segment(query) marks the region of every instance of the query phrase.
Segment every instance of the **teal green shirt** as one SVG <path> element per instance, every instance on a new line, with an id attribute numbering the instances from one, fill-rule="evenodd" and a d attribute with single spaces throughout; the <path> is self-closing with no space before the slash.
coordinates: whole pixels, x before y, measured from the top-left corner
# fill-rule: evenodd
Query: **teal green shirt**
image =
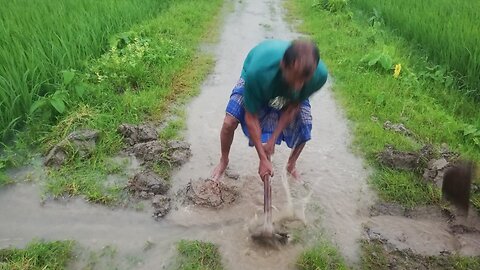
<path id="1" fill-rule="evenodd" d="M 319 61 L 317 68 L 312 78 L 306 82 L 300 92 L 296 94 L 288 85 L 283 78 L 280 66 L 284 53 L 292 42 L 277 40 L 268 40 L 259 44 L 250 51 L 245 59 L 241 76 L 245 81 L 244 103 L 245 109 L 251 113 L 257 113 L 259 109 L 267 105 L 273 106 L 279 108 L 288 103 L 300 102 L 306 99 L 321 88 L 325 84 L 328 74 L 325 64 L 321 61 Z"/>

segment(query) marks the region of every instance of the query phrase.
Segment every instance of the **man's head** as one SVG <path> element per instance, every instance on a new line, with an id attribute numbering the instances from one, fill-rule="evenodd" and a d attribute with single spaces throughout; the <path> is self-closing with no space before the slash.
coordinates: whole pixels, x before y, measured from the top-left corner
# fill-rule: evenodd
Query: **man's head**
<path id="1" fill-rule="evenodd" d="M 300 91 L 305 83 L 311 79 L 315 72 L 320 58 L 318 47 L 313 42 L 301 40 L 296 40 L 289 46 L 284 55 L 281 64 L 282 73 L 285 80 L 295 91 Z"/>

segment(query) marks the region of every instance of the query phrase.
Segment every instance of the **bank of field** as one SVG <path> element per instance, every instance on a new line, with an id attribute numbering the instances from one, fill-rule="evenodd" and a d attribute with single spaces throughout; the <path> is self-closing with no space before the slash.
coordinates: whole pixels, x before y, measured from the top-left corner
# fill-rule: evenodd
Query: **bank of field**
<path id="1" fill-rule="evenodd" d="M 95 151 L 89 159 L 73 157 L 59 170 L 48 170 L 47 191 L 55 196 L 66 195 L 84 195 L 87 200 L 100 203 L 116 203 L 125 193 L 124 187 L 127 183 L 121 182 L 110 185 L 106 184 L 108 174 L 122 174 L 123 168 L 121 164 L 111 164 L 110 159 L 125 145 L 117 129 L 121 123 L 137 124 L 150 121 L 158 123 L 164 122 L 165 126 L 160 135 L 160 139 L 173 139 L 184 126 L 182 102 L 197 91 L 199 86 L 212 67 L 213 61 L 211 57 L 197 52 L 200 42 L 213 40 L 216 35 L 215 31 L 219 12 L 223 2 L 219 0 L 209 0 L 189 1 L 185 0 L 172 3 L 157 17 L 132 28 L 128 31 L 111 36 L 111 44 L 101 57 L 89 61 L 84 71 L 69 73 L 69 82 L 59 94 L 75 101 L 66 103 L 64 113 L 57 118 L 58 123 L 52 126 L 30 125 L 26 135 L 31 138 L 37 134 L 42 149 L 45 153 L 73 131 L 81 129 L 94 129 L 100 131 L 100 137 Z M 171 167 L 167 162 L 158 166 L 156 170 L 167 179 Z M 171 121 L 165 122 L 169 113 L 178 116 Z M 49 107 L 41 107 L 39 113 L 49 110 Z M 48 103 L 48 99 L 39 99 Z"/>
<path id="2" fill-rule="evenodd" d="M 427 52 L 430 60 L 449 69 L 457 72 L 459 77 L 469 84 L 460 90 L 469 96 L 475 97 L 480 103 L 480 29 L 479 25 L 480 11 L 480 2 L 468 0 L 425 0 L 421 1 L 411 0 L 400 1 L 380 0 L 351 0 L 350 3 L 354 6 L 362 9 L 372 19 L 371 24 L 375 20 L 379 20 L 395 32 L 403 36 L 409 41 L 419 45 L 419 47 Z"/>
<path id="3" fill-rule="evenodd" d="M 370 181 L 384 199 L 401 203 L 407 206 L 439 202 L 439 191 L 430 185 L 424 185 L 417 174 L 383 168 L 376 162 L 376 154 L 389 144 L 401 150 L 418 150 L 425 144 L 432 144 L 438 147 L 446 143 L 450 149 L 461 153 L 465 157 L 480 161 L 480 115 L 479 104 L 462 94 L 454 83 L 445 83 L 456 79 L 444 73 L 441 77 L 435 68 L 435 64 L 426 60 L 425 54 L 409 41 L 389 30 L 382 24 L 371 24 L 371 18 L 348 4 L 336 5 L 345 1 L 318 1 L 312 6 L 311 1 L 303 0 L 293 5 L 296 14 L 304 19 L 301 29 L 309 34 L 319 45 L 322 57 L 325 61 L 335 81 L 333 89 L 347 116 L 352 121 L 355 138 L 354 143 L 376 169 Z M 384 129 L 383 124 L 386 120 L 395 123 L 403 123 L 415 136 L 407 136 Z M 323 5 L 327 2 L 335 4 Z M 397 65 L 397 76 L 395 71 Z"/>
<path id="4" fill-rule="evenodd" d="M 0 269 L 19 270 L 42 270 L 46 269 L 57 270 L 65 269 L 68 263 L 73 258 L 73 250 L 75 243 L 72 241 L 55 241 L 49 242 L 39 241 L 34 241 L 27 245 L 24 249 L 10 248 L 0 249 Z"/>
<path id="5" fill-rule="evenodd" d="M 82 69 L 83 65 L 87 60 L 98 57 L 108 48 L 109 40 L 114 34 L 127 30 L 135 24 L 161 14 L 174 1 L 166 0 L 161 1 L 151 0 L 105 0 L 101 1 L 89 0 L 67 0 L 63 1 L 41 0 L 0 0 L 0 68 L 0 141 L 5 140 L 7 135 L 11 135 L 12 130 L 21 127 L 31 114 L 32 106 L 39 97 L 51 95 L 60 88 L 63 78 L 61 71 L 73 69 Z M 62 107 L 58 98 L 53 103 L 60 111 Z"/>
<path id="6" fill-rule="evenodd" d="M 399 32 L 388 27 L 387 16 L 368 12 L 355 6 L 363 0 L 350 1 L 338 0 L 300 0 L 288 2 L 288 7 L 294 18 L 302 18 L 302 22 L 298 27 L 318 43 L 322 58 L 326 63 L 334 81 L 333 90 L 336 98 L 349 118 L 354 136 L 354 150 L 360 152 L 372 167 L 373 172 L 369 181 L 383 200 L 398 203 L 407 207 L 440 203 L 440 192 L 436 186 L 425 184 L 418 173 L 395 170 L 381 166 L 375 157 L 387 145 L 392 145 L 401 150 L 416 151 L 426 144 L 433 144 L 436 148 L 446 144 L 452 150 L 460 153 L 465 157 L 480 162 L 480 114 L 479 105 L 471 96 L 465 95 L 463 86 L 456 83 L 457 77 L 444 71 L 433 59 L 427 56 L 425 51 Z M 300 266 L 309 266 L 303 269 L 323 269 L 326 261 L 333 261 L 334 256 L 324 256 L 330 249 L 326 247 L 316 247 L 303 254 L 299 261 Z M 388 269 L 388 259 L 374 246 L 370 244 L 362 246 L 362 269 Z M 472 265 L 478 265 L 477 258 L 438 257 L 440 258 L 424 258 L 433 268 L 437 267 L 437 262 L 448 268 L 452 265 L 458 269 L 473 269 Z M 421 29 L 421 15 L 411 10 L 413 6 L 421 4 L 413 1 L 376 1 L 401 9 L 412 18 L 406 20 L 405 24 L 411 24 Z M 384 124 L 387 120 L 393 123 L 402 123 L 414 134 L 409 136 L 384 129 Z M 480 196 L 477 191 L 472 198 L 472 202 L 478 209 L 480 206 Z M 445 1 L 418 1 L 424 3 L 429 3 L 430 8 L 437 9 L 437 4 Z M 401 265 L 411 259 L 403 257 L 395 263 Z M 440 24 L 440 20 L 432 20 L 432 27 L 436 27 Z M 463 16 L 469 17 L 472 11 L 466 11 Z M 458 50 L 450 48 L 453 56 Z M 470 28 L 477 26 L 470 24 Z"/>

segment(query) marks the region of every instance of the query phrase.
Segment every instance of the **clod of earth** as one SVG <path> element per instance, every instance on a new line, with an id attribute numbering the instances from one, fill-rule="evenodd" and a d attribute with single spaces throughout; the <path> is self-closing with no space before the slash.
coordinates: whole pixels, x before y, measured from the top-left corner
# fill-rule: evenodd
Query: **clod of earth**
<path id="1" fill-rule="evenodd" d="M 409 210 L 408 209 L 398 204 L 385 202 L 381 202 L 375 204 L 370 207 L 370 212 L 369 210 L 370 216 L 390 215 L 393 216 L 408 216 L 407 212 Z"/>
<path id="2" fill-rule="evenodd" d="M 410 218 L 428 218 L 437 220 L 441 220 L 445 222 L 450 222 L 456 218 L 450 210 L 441 208 L 437 206 L 424 206 L 413 208 L 409 208 L 395 203 L 383 202 L 378 202 L 370 207 L 369 212 L 370 217 L 383 216 L 400 216 Z"/>
<path id="3" fill-rule="evenodd" d="M 145 164 L 150 165 L 154 163 L 166 162 L 174 166 L 179 166 L 185 163 L 191 156 L 190 145 L 185 142 L 174 140 L 166 142 L 167 143 L 158 140 L 158 133 L 155 127 L 150 125 L 145 124 L 136 126 L 136 125 L 123 124 L 118 127 L 117 131 L 123 135 L 125 141 L 129 146 L 126 150 L 126 152 L 131 153 Z"/>
<path id="4" fill-rule="evenodd" d="M 168 183 L 158 175 L 151 171 L 146 171 L 138 173 L 128 182 L 127 187 L 130 192 L 134 193 L 134 195 L 138 197 L 143 199 L 147 199 L 152 197 L 156 195 L 163 195 L 167 193 L 170 187 Z"/>
<path id="5" fill-rule="evenodd" d="M 154 209 L 153 217 L 157 218 L 163 217 L 170 211 L 171 207 L 171 200 L 169 197 L 162 195 L 155 195 L 152 200 L 152 205 Z"/>
<path id="6" fill-rule="evenodd" d="M 99 136 L 99 131 L 95 130 L 79 130 L 71 133 L 64 139 L 52 148 L 49 152 L 44 161 L 44 166 L 58 167 L 62 166 L 67 160 L 73 158 L 74 155 L 77 155 L 81 158 L 86 158 L 90 157 L 95 150 L 97 141 Z"/>
<path id="7" fill-rule="evenodd" d="M 424 146 L 421 150 L 414 152 L 408 152 L 396 150 L 392 145 L 388 145 L 384 150 L 377 155 L 377 158 L 381 164 L 395 169 L 420 171 L 424 168 L 427 161 L 432 158 L 433 154 L 432 146 L 428 145 Z"/>
<path id="8" fill-rule="evenodd" d="M 221 207 L 225 205 L 231 204 L 237 200 L 240 194 L 239 195 L 238 187 L 236 186 L 230 181 L 226 179 L 224 181 L 220 182 L 213 181 L 209 179 L 201 179 L 196 180 L 191 180 L 184 190 L 185 194 L 185 201 L 192 204 L 212 208 L 217 208 Z"/>
<path id="9" fill-rule="evenodd" d="M 168 150 L 168 157 L 170 162 L 177 166 L 179 166 L 185 163 L 191 156 L 190 144 L 182 141 L 174 140 L 172 140 L 167 142 Z"/>
<path id="10" fill-rule="evenodd" d="M 166 158 L 166 148 L 164 144 L 159 141 L 156 140 L 154 141 L 147 142 L 135 144 L 131 150 L 131 151 L 135 156 L 137 158 L 141 160 L 146 163 L 152 162 L 159 161 Z"/>
<path id="11" fill-rule="evenodd" d="M 119 132 L 123 137 L 125 142 L 131 146 L 132 146 L 138 143 L 142 143 L 152 141 L 158 139 L 158 133 L 155 127 L 150 125 L 145 124 L 139 125 L 122 124 L 117 128 L 117 132 Z"/>
<path id="12" fill-rule="evenodd" d="M 155 163 L 166 162 L 174 166 L 179 166 L 185 163 L 191 156 L 191 152 L 189 143 L 178 141 L 170 141 L 165 144 L 157 140 L 147 142 L 135 144 L 132 148 L 126 151 L 133 153 L 135 157 L 147 164 Z"/>
<path id="13" fill-rule="evenodd" d="M 383 126 L 385 130 L 391 130 L 395 132 L 404 134 L 408 136 L 412 135 L 412 132 L 406 128 L 403 124 L 400 123 L 394 124 L 389 121 L 386 121 Z"/>
<path id="14" fill-rule="evenodd" d="M 432 269 L 454 269 L 448 267 L 448 253 L 440 256 L 422 256 L 414 253 L 410 250 L 400 250 L 390 245 L 381 239 L 368 239 L 363 241 L 364 250 L 367 251 L 364 260 L 366 263 L 368 268 L 379 269 L 419 269 L 423 270 Z"/>
<path id="15" fill-rule="evenodd" d="M 451 152 L 444 147 L 439 152 L 435 151 L 431 145 L 426 145 L 419 150 L 414 152 L 409 152 L 396 150 L 393 146 L 388 146 L 381 152 L 377 156 L 377 158 L 381 164 L 396 169 L 414 171 L 419 173 L 423 172 L 423 179 L 428 182 L 435 184 L 440 188 L 445 171 L 453 166 L 458 160 L 458 154 Z"/>

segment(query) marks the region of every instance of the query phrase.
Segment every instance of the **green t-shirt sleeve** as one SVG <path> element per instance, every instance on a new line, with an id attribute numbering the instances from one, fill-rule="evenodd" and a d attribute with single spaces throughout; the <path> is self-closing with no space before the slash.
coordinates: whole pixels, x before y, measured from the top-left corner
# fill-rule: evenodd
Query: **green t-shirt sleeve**
<path id="1" fill-rule="evenodd" d="M 263 90 L 261 82 L 262 80 L 258 73 L 250 72 L 251 73 L 246 72 L 245 77 L 244 106 L 247 111 L 253 114 L 257 113 L 265 103 L 265 99 L 263 95 Z"/>

